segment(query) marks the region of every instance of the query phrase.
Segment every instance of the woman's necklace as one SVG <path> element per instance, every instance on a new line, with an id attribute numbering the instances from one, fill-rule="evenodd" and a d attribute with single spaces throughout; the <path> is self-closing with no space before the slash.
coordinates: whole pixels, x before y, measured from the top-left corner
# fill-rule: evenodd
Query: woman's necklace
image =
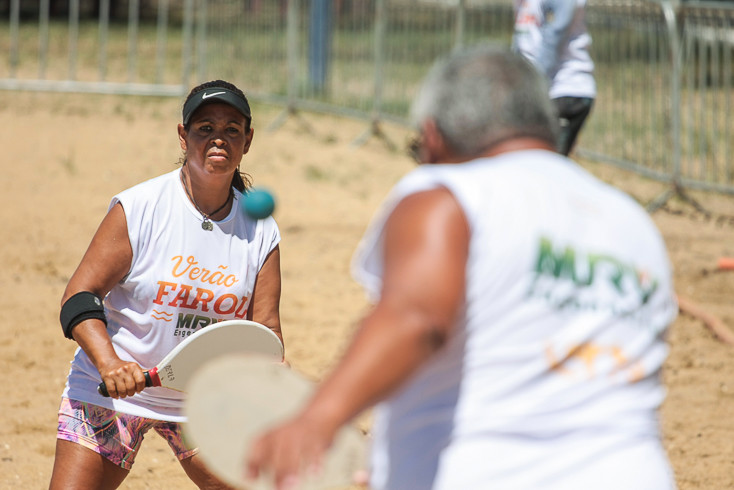
<path id="1" fill-rule="evenodd" d="M 209 214 L 204 213 L 198 206 L 192 195 L 184 178 L 182 169 L 180 173 L 180 177 L 186 193 L 188 197 L 195 207 L 199 213 L 203 216 L 203 220 L 201 224 L 202 229 L 209 231 L 213 231 L 213 225 L 209 217 L 216 215 L 220 211 L 226 207 L 229 201 L 233 194 L 230 187 L 230 192 L 224 204 L 214 211 Z"/>

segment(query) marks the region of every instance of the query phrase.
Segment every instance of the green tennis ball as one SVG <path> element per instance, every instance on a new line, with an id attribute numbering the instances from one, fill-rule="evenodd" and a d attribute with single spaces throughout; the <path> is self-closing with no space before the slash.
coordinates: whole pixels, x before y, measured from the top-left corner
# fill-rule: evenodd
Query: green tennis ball
<path id="1" fill-rule="evenodd" d="M 275 207 L 275 199 L 271 193 L 264 189 L 252 189 L 245 193 L 241 204 L 246 214 L 256 220 L 268 218 L 273 212 Z"/>

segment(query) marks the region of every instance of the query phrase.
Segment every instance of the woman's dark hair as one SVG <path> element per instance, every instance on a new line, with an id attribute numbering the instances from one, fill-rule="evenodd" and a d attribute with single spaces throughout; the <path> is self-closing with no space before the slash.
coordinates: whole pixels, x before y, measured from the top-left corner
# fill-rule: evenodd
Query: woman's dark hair
<path id="1" fill-rule="evenodd" d="M 215 88 L 224 88 L 236 93 L 247 102 L 247 97 L 238 87 L 231 83 L 223 80 L 214 80 L 200 84 L 192 89 L 184 102 L 184 105 L 196 94 L 204 90 Z M 238 169 L 233 175 L 232 186 L 241 192 L 245 191 L 252 188 L 252 179 L 250 175 Z M 246 117 L 245 130 L 248 134 L 251 129 L 251 119 Z M 190 124 L 187 124 L 183 127 L 188 131 Z M 186 163 L 185 156 L 182 164 Z"/>

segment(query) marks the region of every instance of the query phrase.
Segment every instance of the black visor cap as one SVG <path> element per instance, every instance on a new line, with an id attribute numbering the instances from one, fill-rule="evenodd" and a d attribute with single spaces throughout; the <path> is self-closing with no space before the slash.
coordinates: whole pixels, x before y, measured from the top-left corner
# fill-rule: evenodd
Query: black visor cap
<path id="1" fill-rule="evenodd" d="M 184 105 L 182 113 L 183 117 L 183 125 L 187 126 L 191 117 L 198 108 L 205 104 L 212 103 L 225 103 L 235 108 L 249 120 L 251 120 L 251 111 L 247 100 L 235 92 L 225 88 L 217 87 L 213 87 L 199 92 L 192 96 Z"/>

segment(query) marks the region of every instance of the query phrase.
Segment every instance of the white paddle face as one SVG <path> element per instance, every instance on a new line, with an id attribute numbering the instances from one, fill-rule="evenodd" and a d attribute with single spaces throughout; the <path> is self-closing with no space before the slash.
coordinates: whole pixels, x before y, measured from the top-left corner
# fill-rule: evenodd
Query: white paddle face
<path id="1" fill-rule="evenodd" d="M 215 357 L 236 353 L 251 353 L 263 355 L 275 361 L 283 361 L 284 347 L 277 335 L 270 329 L 256 322 L 245 320 L 228 320 L 219 322 L 197 331 L 171 350 L 156 367 L 146 372 L 146 386 L 160 386 L 184 392 L 189 380 L 198 367 Z M 97 388 L 99 393 L 106 397 L 109 396 L 104 383 L 100 383 Z"/>
<path id="2" fill-rule="evenodd" d="M 283 365 L 261 356 L 251 355 L 229 355 L 208 362 L 195 373 L 187 387 L 188 395 L 183 409 L 188 421 L 184 426 L 186 436 L 199 448 L 202 459 L 217 476 L 234 487 L 261 490 L 273 488 L 272 482 L 261 479 L 256 482 L 245 481 L 245 459 L 252 440 L 268 428 L 296 413 L 313 391 L 313 383 Z M 346 427 L 338 434 L 319 474 L 307 477 L 301 483 L 300 489 L 317 490 L 351 486 L 354 473 L 367 467 L 367 446 L 364 435 L 354 427 Z"/>
<path id="3" fill-rule="evenodd" d="M 158 366 L 157 371 L 162 386 L 184 392 L 187 384 L 198 367 L 210 360 L 223 355 L 243 352 L 261 354 L 275 361 L 282 361 L 284 351 L 283 346 L 276 334 L 266 327 L 255 322 L 243 320 L 227 320 L 209 326 L 197 332 L 188 338 L 168 354 Z"/>

